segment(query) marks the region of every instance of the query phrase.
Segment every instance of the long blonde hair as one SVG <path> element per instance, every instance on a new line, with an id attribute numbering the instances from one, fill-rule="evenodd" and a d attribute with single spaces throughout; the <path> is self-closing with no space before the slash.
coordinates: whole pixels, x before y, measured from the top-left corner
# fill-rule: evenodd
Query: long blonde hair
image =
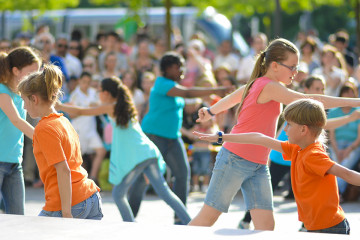
<path id="1" fill-rule="evenodd" d="M 258 55 L 253 71 L 249 80 L 246 85 L 242 98 L 242 99 L 236 112 L 236 116 L 238 116 L 241 110 L 244 101 L 248 94 L 251 87 L 257 78 L 261 77 L 265 75 L 269 67 L 272 62 L 281 62 L 287 60 L 288 56 L 288 53 L 291 53 L 299 55 L 299 51 L 294 44 L 287 40 L 282 38 L 278 38 L 270 42 L 266 49 Z"/>
<path id="2" fill-rule="evenodd" d="M 19 84 L 18 88 L 21 94 L 28 97 L 32 95 L 38 95 L 42 100 L 50 102 L 53 104 L 56 102 L 61 95 L 61 91 L 63 75 L 59 67 L 52 65 L 44 65 L 43 70 L 41 71 L 35 72 L 31 74 L 23 81 Z"/>

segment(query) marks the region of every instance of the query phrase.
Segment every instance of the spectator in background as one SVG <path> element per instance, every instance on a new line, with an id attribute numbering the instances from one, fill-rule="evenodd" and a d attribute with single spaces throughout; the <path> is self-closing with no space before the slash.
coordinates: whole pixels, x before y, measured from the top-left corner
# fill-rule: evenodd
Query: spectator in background
<path id="1" fill-rule="evenodd" d="M 215 57 L 214 62 L 214 66 L 212 66 L 216 69 L 217 68 L 224 63 L 230 64 L 229 65 L 232 76 L 236 76 L 236 75 L 239 65 L 240 60 L 238 56 L 234 53 L 231 51 L 233 50 L 231 41 L 229 40 L 224 40 L 220 45 L 218 48 L 218 51 Z"/>
<path id="2" fill-rule="evenodd" d="M 263 33 L 257 33 L 253 38 L 251 42 L 251 50 L 250 54 L 242 59 L 239 64 L 237 73 L 236 78 L 238 82 L 242 85 L 246 84 L 248 80 L 249 80 L 254 66 L 256 61 L 256 57 L 265 49 L 268 43 L 268 39 L 266 35 Z"/>
<path id="3" fill-rule="evenodd" d="M 53 35 L 48 32 L 44 31 L 44 32 L 36 36 L 35 40 L 34 45 L 40 52 L 44 63 L 50 63 L 55 65 L 59 67 L 61 70 L 66 80 L 66 82 L 63 82 L 63 91 L 67 91 L 65 83 L 69 80 L 69 77 L 65 62 L 62 58 L 53 54 L 54 48 L 55 39 L 54 39 Z"/>
<path id="4" fill-rule="evenodd" d="M 76 40 L 70 40 L 69 45 L 68 53 L 69 52 L 73 57 L 75 57 L 81 61 L 83 57 L 83 53 L 81 43 L 80 45 L 80 41 Z"/>
<path id="5" fill-rule="evenodd" d="M 146 71 L 148 71 L 153 72 L 155 67 L 155 63 L 150 53 L 149 45 L 149 41 L 147 40 L 141 40 L 137 45 L 137 52 L 134 56 L 134 59 L 132 63 L 131 62 L 132 67 L 135 71 L 137 80 L 137 88 L 141 88 L 141 84 L 142 74 Z"/>
<path id="6" fill-rule="evenodd" d="M 0 52 L 6 52 L 6 53 L 10 51 L 11 47 L 11 43 L 10 40 L 6 39 L 1 39 L 0 42 Z"/>
<path id="7" fill-rule="evenodd" d="M 317 49 L 317 45 L 313 38 L 311 37 L 307 37 L 303 42 L 300 47 L 301 55 L 301 61 L 306 63 L 308 66 L 308 73 L 311 74 L 312 74 L 313 70 L 321 66 L 319 62 L 314 55 Z"/>
<path id="8" fill-rule="evenodd" d="M 102 79 L 103 78 L 110 78 L 114 76 L 118 77 L 122 74 L 121 73 L 117 68 L 117 61 L 118 63 L 117 53 L 115 52 L 108 52 L 105 58 L 105 66 L 104 71 L 101 72 Z"/>
<path id="9" fill-rule="evenodd" d="M 335 33 L 334 45 L 337 49 L 344 57 L 346 61 L 346 67 L 349 74 L 352 75 L 354 71 L 354 69 L 358 64 L 358 59 L 354 52 L 353 52 L 348 49 L 349 41 L 349 35 L 346 31 L 342 30 Z"/>
<path id="10" fill-rule="evenodd" d="M 63 58 L 64 59 L 66 68 L 70 77 L 73 76 L 77 76 L 75 77 L 79 78 L 82 72 L 82 65 L 80 60 L 79 59 L 68 52 L 68 47 L 69 49 L 67 37 L 63 35 L 57 38 L 55 44 L 56 55 Z"/>
<path id="11" fill-rule="evenodd" d="M 150 92 L 153 86 L 154 86 L 155 80 L 156 77 L 154 73 L 150 72 L 144 72 L 142 76 L 141 86 L 142 86 L 144 98 L 144 102 L 140 107 L 139 112 L 138 110 L 139 118 L 139 122 L 140 122 L 148 111 L 149 109 L 149 102 Z"/>
<path id="12" fill-rule="evenodd" d="M 72 124 L 79 136 L 81 151 L 82 155 L 87 154 L 93 154 L 95 151 L 95 155 L 92 161 L 91 168 L 89 171 L 89 178 L 90 178 L 97 182 L 98 173 L 102 161 L 105 156 L 106 152 L 101 139 L 96 129 L 96 124 L 95 117 L 91 116 L 75 116 L 69 115 L 72 119 Z M 79 80 L 79 84 L 70 96 L 69 104 L 84 107 L 93 107 L 99 104 L 99 98 L 96 92 L 96 90 L 90 87 L 91 80 L 91 73 L 83 72 Z"/>
<path id="13" fill-rule="evenodd" d="M 103 50 L 100 54 L 98 59 L 99 63 L 99 68 L 100 72 L 101 72 L 105 71 L 105 60 L 109 53 L 113 53 L 114 51 L 117 60 L 116 61 L 116 71 L 118 71 L 121 73 L 125 71 L 128 67 L 128 63 L 127 59 L 125 55 L 119 52 L 118 53 L 117 45 L 120 40 L 120 39 L 119 35 L 115 32 L 110 32 L 106 34 L 104 46 Z M 115 76 L 120 76 L 120 74 Z"/>
<path id="14" fill-rule="evenodd" d="M 127 87 L 130 91 L 132 95 L 132 97 L 137 111 L 138 113 L 141 107 L 144 103 L 144 96 L 142 90 L 141 90 L 137 87 L 138 85 L 137 76 L 133 70 L 132 69 L 128 69 L 130 70 L 125 71 L 122 76 L 122 80 L 123 84 L 127 86 Z"/>
<path id="15" fill-rule="evenodd" d="M 340 68 L 336 67 L 336 57 L 337 49 L 334 47 L 330 45 L 325 45 L 323 48 L 321 55 L 321 67 L 314 69 L 313 74 L 320 75 L 321 75 L 325 78 L 326 84 L 325 94 L 331 96 L 338 96 L 339 94 L 340 89 L 343 83 L 345 82 L 346 78 L 346 74 Z"/>

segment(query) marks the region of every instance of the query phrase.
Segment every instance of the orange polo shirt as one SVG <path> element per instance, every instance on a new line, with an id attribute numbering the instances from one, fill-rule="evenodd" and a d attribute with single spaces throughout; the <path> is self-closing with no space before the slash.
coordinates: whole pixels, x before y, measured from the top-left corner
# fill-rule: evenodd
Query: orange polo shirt
<path id="1" fill-rule="evenodd" d="M 336 176 L 326 173 L 335 163 L 328 156 L 320 143 L 314 143 L 302 149 L 297 145 L 287 142 L 283 142 L 282 145 L 285 160 L 291 160 L 291 176 L 292 186 L 298 210 L 299 220 L 303 222 L 307 230 L 319 230 L 335 226 L 345 219 L 344 211 L 339 204 L 339 197 Z"/>
<path id="2" fill-rule="evenodd" d="M 33 148 L 34 154 L 39 171 L 40 177 L 44 184 L 45 198 L 45 206 L 42 208 L 46 211 L 57 211 L 61 210 L 61 202 L 57 178 L 57 173 L 54 164 L 61 162 L 66 160 L 71 171 L 72 193 L 72 206 L 73 206 L 87 199 L 96 192 L 100 190 L 93 181 L 87 178 L 87 172 L 81 165 L 83 161 L 81 155 L 79 139 L 77 134 L 68 119 L 61 114 L 52 113 L 49 116 L 43 117 L 35 128 L 33 138 Z"/>

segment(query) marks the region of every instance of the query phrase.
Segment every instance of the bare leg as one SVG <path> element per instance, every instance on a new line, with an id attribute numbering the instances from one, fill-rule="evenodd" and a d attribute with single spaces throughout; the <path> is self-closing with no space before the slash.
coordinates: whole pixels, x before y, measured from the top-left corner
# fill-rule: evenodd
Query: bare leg
<path id="1" fill-rule="evenodd" d="M 251 216 L 255 229 L 256 230 L 269 230 L 273 231 L 275 226 L 275 222 L 273 212 L 272 210 L 255 209 L 251 209 L 253 210 L 250 210 Z"/>
<path id="2" fill-rule="evenodd" d="M 217 210 L 214 208 L 205 204 L 204 204 L 202 208 L 196 217 L 192 219 L 188 225 L 193 226 L 207 226 L 209 227 L 213 225 L 217 220 L 221 214 L 222 212 Z"/>
<path id="3" fill-rule="evenodd" d="M 90 175 L 89 175 L 91 179 L 97 179 L 98 174 L 101 164 L 101 163 L 104 158 L 106 154 L 106 152 L 105 148 L 99 148 L 95 149 L 95 157 L 94 157 L 91 169 Z"/>

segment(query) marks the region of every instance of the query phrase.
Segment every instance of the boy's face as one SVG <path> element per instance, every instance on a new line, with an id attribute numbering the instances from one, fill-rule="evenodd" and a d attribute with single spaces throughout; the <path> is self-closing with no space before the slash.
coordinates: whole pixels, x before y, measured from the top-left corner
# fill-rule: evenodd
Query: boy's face
<path id="1" fill-rule="evenodd" d="M 286 127 L 285 125 L 284 132 L 285 130 L 287 137 L 288 135 L 288 139 L 291 144 L 299 144 L 299 140 L 302 138 L 301 133 L 301 132 L 303 125 L 300 125 L 290 121 L 288 121 Z"/>

